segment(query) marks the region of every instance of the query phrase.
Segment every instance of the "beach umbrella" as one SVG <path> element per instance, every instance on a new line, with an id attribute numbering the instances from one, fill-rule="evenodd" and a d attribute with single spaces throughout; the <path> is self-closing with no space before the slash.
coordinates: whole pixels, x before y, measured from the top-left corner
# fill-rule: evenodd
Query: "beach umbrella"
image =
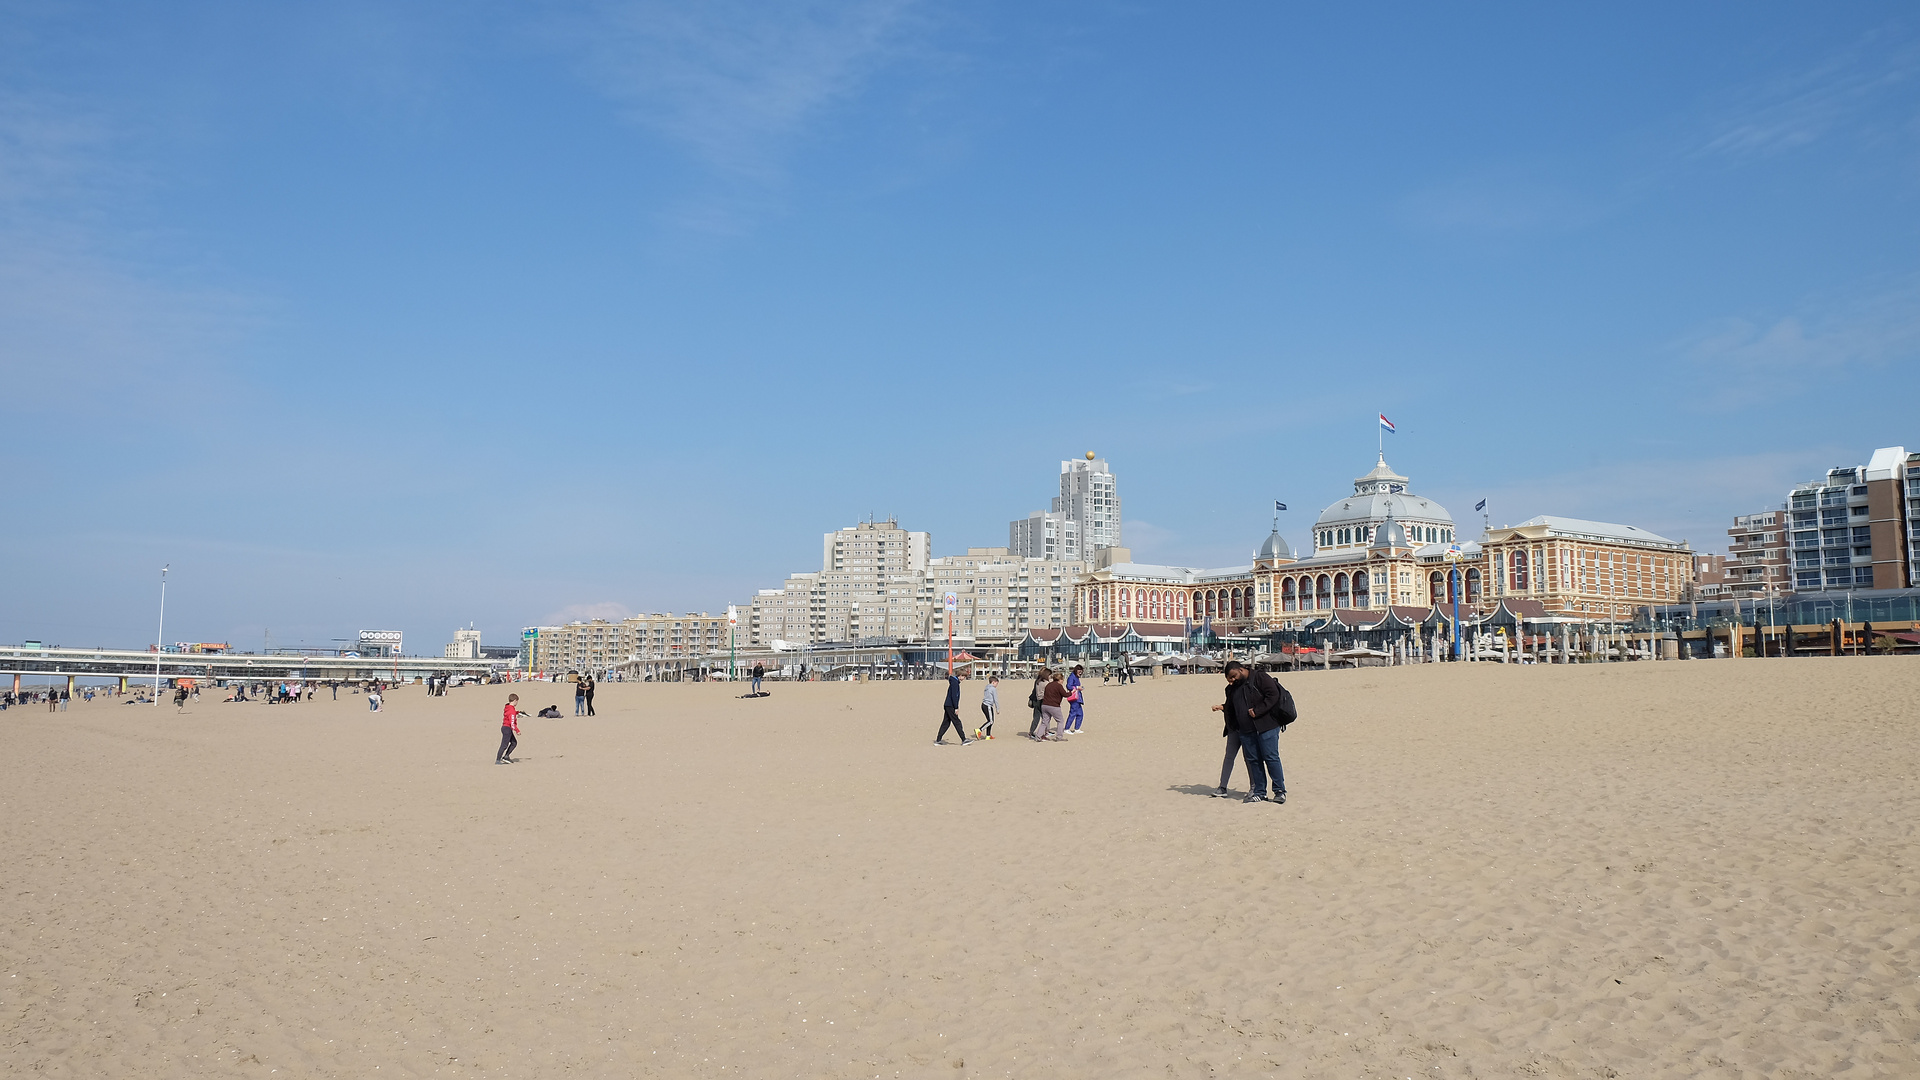
<path id="1" fill-rule="evenodd" d="M 1207 669 L 1216 669 L 1222 666 L 1220 661 L 1203 654 L 1195 654 L 1186 660 L 1190 666 Z"/>

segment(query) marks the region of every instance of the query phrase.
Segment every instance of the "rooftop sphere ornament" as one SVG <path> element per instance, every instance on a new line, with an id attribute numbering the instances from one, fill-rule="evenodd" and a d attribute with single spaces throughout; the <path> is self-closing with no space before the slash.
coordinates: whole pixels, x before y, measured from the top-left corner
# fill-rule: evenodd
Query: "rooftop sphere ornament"
<path id="1" fill-rule="evenodd" d="M 1094 451 L 1087 451 L 1085 457 L 1086 455 L 1087 460 L 1094 460 L 1096 456 Z"/>

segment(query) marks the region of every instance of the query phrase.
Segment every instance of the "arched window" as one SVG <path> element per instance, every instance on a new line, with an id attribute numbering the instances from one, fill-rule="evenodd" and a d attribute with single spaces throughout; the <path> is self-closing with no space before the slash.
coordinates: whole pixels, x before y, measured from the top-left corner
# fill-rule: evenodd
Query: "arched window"
<path id="1" fill-rule="evenodd" d="M 1233 618 L 1240 618 L 1243 614 L 1243 598 L 1241 589 L 1236 588 L 1231 591 L 1231 605 Z"/>
<path id="2" fill-rule="evenodd" d="M 1282 582 L 1281 589 L 1282 611 L 1297 611 L 1297 597 L 1294 579 L 1288 578 Z"/>
<path id="3" fill-rule="evenodd" d="M 1469 568 L 1466 574 L 1466 602 L 1470 604 L 1478 603 L 1482 597 L 1483 591 L 1483 584 L 1481 571 L 1476 568 Z"/>
<path id="4" fill-rule="evenodd" d="M 1511 591 L 1522 592 L 1529 590 L 1528 556 L 1524 550 L 1514 550 L 1511 556 Z"/>
<path id="5" fill-rule="evenodd" d="M 1333 587 L 1333 603 L 1336 608 L 1351 607 L 1348 576 L 1343 573 L 1335 576 Z"/>
<path id="6" fill-rule="evenodd" d="M 1316 585 L 1315 608 L 1319 610 L 1327 610 L 1333 606 L 1332 580 L 1330 576 L 1323 574 L 1317 578 Z"/>
<path id="7" fill-rule="evenodd" d="M 1119 611 L 1120 617 L 1124 619 L 1131 617 L 1130 594 L 1131 590 L 1122 587 L 1119 593 Z"/>
<path id="8" fill-rule="evenodd" d="M 1203 594 L 1204 602 L 1204 615 L 1210 617 L 1215 614 L 1215 598 L 1212 590 L 1208 590 Z"/>
<path id="9" fill-rule="evenodd" d="M 1353 579 L 1354 606 L 1358 608 L 1366 608 L 1371 606 L 1370 578 L 1371 574 L 1367 571 L 1356 572 Z"/>

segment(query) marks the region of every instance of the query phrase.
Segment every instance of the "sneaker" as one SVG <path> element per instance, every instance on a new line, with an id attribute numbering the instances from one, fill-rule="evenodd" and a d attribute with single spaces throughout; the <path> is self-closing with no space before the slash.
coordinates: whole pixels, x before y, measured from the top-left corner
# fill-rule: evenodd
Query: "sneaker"
<path id="1" fill-rule="evenodd" d="M 499 759 L 494 763 L 497 765 L 503 765 L 510 764 L 513 763 L 505 759 Z"/>
<path id="2" fill-rule="evenodd" d="M 947 745 L 943 739 L 936 739 L 933 745 L 939 746 L 943 746 Z"/>
<path id="3" fill-rule="evenodd" d="M 1272 797 L 1271 801 L 1277 804 L 1284 804 L 1286 801 L 1286 795 L 1284 792 L 1280 792 Z"/>
<path id="4" fill-rule="evenodd" d="M 973 739 L 977 740 L 983 737 L 981 729 L 976 729 L 973 735 Z"/>
<path id="5" fill-rule="evenodd" d="M 972 740 L 964 740 L 958 745 L 963 746 L 969 746 L 979 740 L 974 739 Z"/>
<path id="6" fill-rule="evenodd" d="M 1218 798 L 1224 798 L 1229 797 L 1230 793 L 1226 787 L 1218 787 L 1211 792 L 1211 797 Z"/>
<path id="7" fill-rule="evenodd" d="M 1254 803 L 1266 801 L 1266 795 L 1255 793 L 1249 793 L 1243 800 L 1244 803 Z"/>

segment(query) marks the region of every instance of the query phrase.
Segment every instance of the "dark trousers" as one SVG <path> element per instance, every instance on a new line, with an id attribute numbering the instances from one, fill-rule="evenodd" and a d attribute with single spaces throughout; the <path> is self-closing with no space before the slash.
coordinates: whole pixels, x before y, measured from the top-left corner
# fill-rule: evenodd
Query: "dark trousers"
<path id="1" fill-rule="evenodd" d="M 985 718 L 985 721 L 981 729 L 982 733 L 988 736 L 992 736 L 995 717 L 995 710 L 991 707 L 983 703 L 981 709 Z"/>
<path id="2" fill-rule="evenodd" d="M 517 737 L 511 728 L 503 726 L 501 743 L 495 759 L 500 760 L 509 757 L 517 745 Z"/>
<path id="3" fill-rule="evenodd" d="M 1239 737 L 1242 747 L 1248 773 L 1251 795 L 1267 795 L 1270 779 L 1272 795 L 1281 795 L 1286 791 L 1278 749 L 1278 728 L 1257 734 L 1241 733 Z"/>
<path id="4" fill-rule="evenodd" d="M 1242 749 L 1240 739 L 1237 734 L 1226 740 L 1226 746 L 1219 785 L 1219 789 L 1226 789 L 1229 785 L 1235 762 Z"/>
<path id="5" fill-rule="evenodd" d="M 943 740 L 950 725 L 963 742 L 968 741 L 957 708 L 945 707 L 943 711 L 943 720 L 936 741 Z"/>
<path id="6" fill-rule="evenodd" d="M 596 716 L 593 703 L 593 694 L 586 695 L 586 715 L 591 716 Z"/>

